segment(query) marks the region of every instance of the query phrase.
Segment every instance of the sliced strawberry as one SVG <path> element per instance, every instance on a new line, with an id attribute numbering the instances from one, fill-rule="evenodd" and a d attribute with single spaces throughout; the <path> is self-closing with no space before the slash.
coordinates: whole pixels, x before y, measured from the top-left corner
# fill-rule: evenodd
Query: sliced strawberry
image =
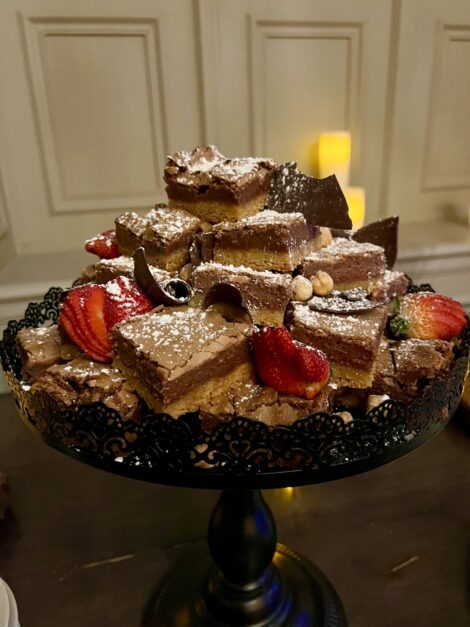
<path id="1" fill-rule="evenodd" d="M 135 281 L 123 276 L 121 276 L 105 284 L 104 321 L 109 332 L 114 325 L 130 318 L 151 311 L 154 307 L 152 301 L 148 298 Z"/>
<path id="2" fill-rule="evenodd" d="M 86 251 L 96 255 L 103 259 L 112 259 L 120 256 L 120 252 L 116 237 L 115 230 L 111 229 L 104 232 L 86 241 L 85 247 Z"/>
<path id="3" fill-rule="evenodd" d="M 391 333 L 396 337 L 402 337 L 422 339 L 434 339 L 449 340 L 460 335 L 464 329 L 467 323 L 466 315 L 460 303 L 448 297 L 429 292 L 420 292 L 406 295 L 399 301 L 399 313 L 391 319 L 389 326 Z"/>
<path id="4" fill-rule="evenodd" d="M 91 319 L 98 316 L 92 316 L 88 309 L 88 301 L 94 297 L 94 294 L 102 293 L 101 304 L 102 309 L 104 309 L 104 286 L 91 284 L 75 288 L 69 291 L 64 303 L 68 300 L 73 311 L 78 327 L 89 346 L 95 350 L 95 352 L 100 352 L 106 354 L 110 352 L 111 346 L 106 334 L 104 342 L 100 336 L 101 330 L 99 323 L 97 332 Z"/>
<path id="5" fill-rule="evenodd" d="M 72 340 L 85 352 L 94 359 L 105 362 L 110 360 L 112 346 L 104 322 L 104 285 L 87 285 L 72 289 L 67 294 L 64 300 L 59 321 Z"/>
<path id="6" fill-rule="evenodd" d="M 305 397 L 311 400 L 327 382 L 330 374 L 329 365 L 325 354 L 314 348 L 293 340 L 291 335 L 285 327 L 273 328 L 265 327 L 253 333 L 253 340 L 256 366 L 259 374 L 264 383 L 280 392 Z"/>

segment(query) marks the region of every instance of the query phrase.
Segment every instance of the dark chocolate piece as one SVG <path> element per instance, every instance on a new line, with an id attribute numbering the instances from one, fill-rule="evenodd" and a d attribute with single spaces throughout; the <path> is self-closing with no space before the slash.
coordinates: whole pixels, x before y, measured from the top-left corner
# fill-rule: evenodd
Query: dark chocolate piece
<path id="1" fill-rule="evenodd" d="M 248 306 L 243 297 L 241 290 L 233 284 L 220 282 L 213 285 L 208 291 L 204 298 L 203 304 L 203 308 L 206 309 L 212 305 L 220 303 L 226 303 L 232 307 L 240 308 L 246 312 L 252 321 L 252 316 Z"/>
<path id="2" fill-rule="evenodd" d="M 192 290 L 188 283 L 179 278 L 170 278 L 159 282 L 154 276 L 148 264 L 144 248 L 140 247 L 135 252 L 133 256 L 134 260 L 134 275 L 136 280 L 145 292 L 155 303 L 170 306 L 175 306 L 187 304 L 192 295 Z"/>
<path id="3" fill-rule="evenodd" d="M 372 301 L 367 298 L 367 292 L 359 287 L 354 289 L 343 291 L 334 291 L 327 297 L 314 296 L 306 303 L 310 309 L 321 312 L 337 314 L 347 314 L 363 312 L 374 309 L 384 304 L 384 301 Z"/>
<path id="4" fill-rule="evenodd" d="M 313 178 L 299 171 L 296 162 L 291 162 L 279 166 L 275 171 L 272 178 L 270 190 L 265 207 L 280 212 L 302 212 L 308 224 L 343 229 L 349 229 L 353 226 L 349 216 L 347 202 L 335 175 L 320 179 Z"/>
<path id="5" fill-rule="evenodd" d="M 397 257 L 398 237 L 398 228 L 399 218 L 396 216 L 392 216 L 368 224 L 352 233 L 352 237 L 355 241 L 363 243 L 365 242 L 374 244 L 380 246 L 384 249 L 387 262 L 387 266 L 390 270 L 394 265 Z"/>

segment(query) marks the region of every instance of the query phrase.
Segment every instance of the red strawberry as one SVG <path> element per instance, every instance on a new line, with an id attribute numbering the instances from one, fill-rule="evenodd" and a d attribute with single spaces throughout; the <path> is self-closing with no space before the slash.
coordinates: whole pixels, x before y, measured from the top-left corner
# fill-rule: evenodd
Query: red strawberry
<path id="1" fill-rule="evenodd" d="M 109 361 L 111 356 L 111 343 L 104 322 L 104 285 L 87 285 L 72 289 L 67 294 L 64 300 L 59 322 L 74 342 L 91 357 L 99 361 Z"/>
<path id="2" fill-rule="evenodd" d="M 389 327 L 392 334 L 396 337 L 402 337 L 422 339 L 434 339 L 449 340 L 461 334 L 467 323 L 466 315 L 460 303 L 448 297 L 430 292 L 417 292 L 419 293 L 408 294 L 399 300 L 399 313 L 390 320 Z"/>
<path id="3" fill-rule="evenodd" d="M 145 313 L 153 309 L 153 304 L 141 290 L 136 282 L 125 277 L 120 277 L 103 285 L 90 284 L 69 290 L 63 302 L 59 322 L 71 339 L 77 345 L 92 358 L 103 362 L 110 361 L 112 352 L 112 345 L 110 337 L 111 328 L 117 323 L 139 314 Z"/>
<path id="4" fill-rule="evenodd" d="M 116 324 L 135 316 L 148 312 L 155 307 L 152 302 L 146 295 L 135 281 L 124 276 L 121 276 L 105 284 L 105 295 L 104 318 L 108 332 Z"/>
<path id="5" fill-rule="evenodd" d="M 120 252 L 116 238 L 115 230 L 111 229 L 104 232 L 86 241 L 85 247 L 86 251 L 96 255 L 103 259 L 112 259 L 120 256 Z"/>
<path id="6" fill-rule="evenodd" d="M 322 351 L 293 340 L 292 336 L 285 327 L 274 328 L 265 327 L 260 330 L 256 330 L 253 334 L 255 361 L 258 372 L 264 383 L 280 392 L 305 397 L 311 400 L 327 382 L 330 375 L 328 360 Z"/>

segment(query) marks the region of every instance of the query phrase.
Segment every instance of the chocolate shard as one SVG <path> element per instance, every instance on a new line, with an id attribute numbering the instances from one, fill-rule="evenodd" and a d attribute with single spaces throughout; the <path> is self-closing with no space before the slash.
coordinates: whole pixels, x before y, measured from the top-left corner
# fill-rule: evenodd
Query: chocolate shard
<path id="1" fill-rule="evenodd" d="M 170 306 L 175 306 L 187 304 L 192 295 L 192 290 L 188 283 L 179 278 L 171 278 L 158 282 L 154 276 L 148 264 L 145 251 L 143 247 L 139 247 L 135 252 L 133 256 L 134 260 L 134 275 L 135 279 L 144 291 L 155 303 Z"/>
<path id="2" fill-rule="evenodd" d="M 354 288 L 350 290 L 340 291 L 334 291 L 327 297 L 314 296 L 306 303 L 310 309 L 324 313 L 341 314 L 351 314 L 365 312 L 376 308 L 384 304 L 384 301 L 372 301 L 367 298 L 367 292 L 361 288 Z"/>
<path id="3" fill-rule="evenodd" d="M 354 232 L 351 237 L 356 241 L 363 243 L 365 242 L 374 244 L 384 248 L 387 265 L 389 269 L 393 268 L 397 257 L 398 237 L 398 228 L 399 220 L 398 216 L 391 216 L 368 224 Z"/>
<path id="4" fill-rule="evenodd" d="M 349 229 L 353 226 L 349 216 L 347 202 L 335 175 L 320 179 L 313 178 L 299 171 L 296 162 L 290 162 L 279 166 L 273 174 L 270 191 L 264 208 L 282 212 L 302 212 L 308 224 L 343 229 Z"/>
<path id="5" fill-rule="evenodd" d="M 203 310 L 213 305 L 222 304 L 228 304 L 229 309 L 240 310 L 247 313 L 251 322 L 252 318 L 248 305 L 243 297 L 241 290 L 236 286 L 230 283 L 219 282 L 215 284 L 209 289 L 204 298 L 203 305 Z"/>

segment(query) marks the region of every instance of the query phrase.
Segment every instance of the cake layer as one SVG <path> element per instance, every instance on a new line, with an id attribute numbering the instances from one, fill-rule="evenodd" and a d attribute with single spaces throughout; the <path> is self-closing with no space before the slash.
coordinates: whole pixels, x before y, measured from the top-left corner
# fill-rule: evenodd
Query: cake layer
<path id="1" fill-rule="evenodd" d="M 267 271 L 257 271 L 245 266 L 224 265 L 217 263 L 204 263 L 193 270 L 192 283 L 195 290 L 206 294 L 213 285 L 220 283 L 228 283 L 238 287 L 249 310 L 255 324 L 278 326 L 283 324 L 286 307 L 291 297 L 291 290 L 292 278 L 290 274 L 278 274 Z"/>
<path id="2" fill-rule="evenodd" d="M 375 245 L 366 243 L 360 243 L 344 238 L 334 238 L 330 245 L 308 255 L 304 260 L 302 266 L 302 272 L 308 279 L 320 270 L 328 273 L 334 281 L 335 289 L 348 289 L 355 286 L 368 287 L 369 281 L 383 277 L 386 270 L 386 261 L 383 248 Z"/>
<path id="3" fill-rule="evenodd" d="M 213 311 L 206 312 L 190 308 L 169 308 L 162 312 L 145 314 L 114 327 L 113 334 L 115 349 L 119 362 L 147 389 L 149 394 L 164 409 L 202 386 L 210 379 L 222 379 L 243 365 L 250 364 L 247 334 L 250 327 L 248 324 L 227 322 L 221 315 Z"/>
<path id="4" fill-rule="evenodd" d="M 71 408 L 98 402 L 102 402 L 108 407 L 115 410 L 125 419 L 138 419 L 141 411 L 141 404 L 138 398 L 132 391 L 120 372 L 106 364 L 94 362 L 86 358 L 77 358 L 66 364 L 51 366 L 46 372 L 31 388 L 32 393 L 45 393 L 54 399 L 56 403 L 64 408 Z"/>
<path id="5" fill-rule="evenodd" d="M 206 222 L 213 224 L 223 221 L 231 221 L 235 222 L 240 219 L 254 215 L 262 210 L 265 202 L 266 195 L 264 192 L 250 198 L 243 202 L 233 200 L 229 198 L 225 200 L 197 197 L 193 199 L 186 199 L 179 198 L 180 194 L 175 198 L 169 198 L 169 208 L 174 209 L 182 209 L 190 211 L 193 215 Z"/>
<path id="6" fill-rule="evenodd" d="M 367 312 L 351 315 L 324 313 L 312 310 L 305 304 L 294 303 L 288 315 L 288 324 L 294 339 L 324 351 L 330 362 L 334 376 L 344 384 L 346 383 L 352 387 L 366 387 L 372 383 L 374 363 L 378 352 L 380 342 L 387 318 L 387 308 L 382 306 Z"/>
<path id="7" fill-rule="evenodd" d="M 215 225 L 213 229 L 213 258 L 215 262 L 238 265 L 245 265 L 258 270 L 273 270 L 283 272 L 293 271 L 301 262 L 304 257 L 321 246 L 321 234 L 319 228 L 310 229 L 301 213 L 283 214 L 273 211 L 262 211 L 254 216 L 240 220 L 235 223 L 225 222 Z"/>
<path id="8" fill-rule="evenodd" d="M 169 156 L 165 167 L 164 178 L 167 184 L 167 192 L 171 207 L 183 207 L 204 220 L 215 223 L 224 220 L 236 219 L 254 213 L 262 208 L 269 186 L 275 163 L 269 159 L 241 158 L 229 159 L 220 153 L 215 146 L 199 146 L 191 152 L 182 151 Z M 236 210 L 237 205 L 241 210 Z"/>

